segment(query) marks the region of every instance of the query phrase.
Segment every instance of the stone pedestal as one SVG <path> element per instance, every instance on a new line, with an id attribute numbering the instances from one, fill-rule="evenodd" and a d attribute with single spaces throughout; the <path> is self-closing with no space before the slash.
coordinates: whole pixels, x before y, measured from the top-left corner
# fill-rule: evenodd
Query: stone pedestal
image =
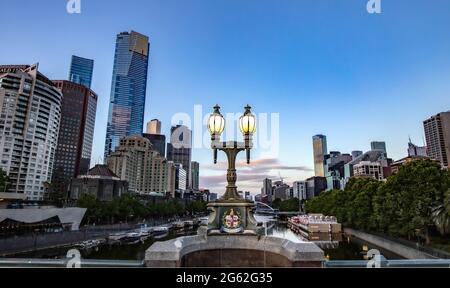
<path id="1" fill-rule="evenodd" d="M 201 227 L 197 236 L 182 237 L 164 242 L 157 242 L 150 247 L 146 252 L 145 263 L 147 267 L 162 267 L 166 268 L 189 267 L 241 267 L 245 268 L 250 267 L 256 268 L 269 267 L 322 267 L 325 260 L 324 253 L 318 246 L 311 242 L 295 243 L 285 239 L 267 236 L 256 236 L 237 234 L 207 235 L 207 227 Z"/>

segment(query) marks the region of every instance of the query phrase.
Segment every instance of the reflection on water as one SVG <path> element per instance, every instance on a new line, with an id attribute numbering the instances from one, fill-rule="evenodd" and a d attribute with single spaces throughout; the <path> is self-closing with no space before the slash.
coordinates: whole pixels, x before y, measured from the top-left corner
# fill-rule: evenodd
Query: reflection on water
<path id="1" fill-rule="evenodd" d="M 156 241 L 165 241 L 179 237 L 193 235 L 197 234 L 196 230 L 187 228 L 186 229 L 176 230 L 171 229 L 167 236 L 158 239 L 150 238 L 143 243 L 133 244 L 123 244 L 103 245 L 93 248 L 80 250 L 83 259 L 110 260 L 143 260 L 145 256 L 145 251 Z M 75 247 L 64 247 L 62 248 L 55 248 L 20 254 L 9 256 L 9 258 L 29 258 L 52 259 L 61 259 L 66 258 L 67 252 Z"/>
<path id="2" fill-rule="evenodd" d="M 402 257 L 391 252 L 366 242 L 357 238 L 341 234 L 333 234 L 323 233 L 309 234 L 305 233 L 301 235 L 295 233 L 287 227 L 287 223 L 278 221 L 274 218 L 269 216 L 257 216 L 256 218 L 258 221 L 263 223 L 266 228 L 266 234 L 274 237 L 278 237 L 289 240 L 296 243 L 308 242 L 312 242 L 319 246 L 324 252 L 328 260 L 366 260 L 365 257 L 370 249 L 376 249 L 380 251 L 382 255 L 388 259 L 402 259 Z"/>
<path id="3" fill-rule="evenodd" d="M 401 257 L 392 253 L 369 244 L 362 240 L 340 234 L 336 235 L 323 234 L 307 235 L 299 235 L 295 233 L 287 227 L 287 223 L 277 221 L 273 217 L 261 216 L 256 216 L 258 222 L 262 222 L 266 228 L 266 235 L 286 239 L 296 243 L 313 242 L 319 246 L 324 252 L 326 257 L 330 260 L 363 260 L 369 249 L 377 249 L 388 259 L 401 259 Z M 92 249 L 82 250 L 82 257 L 86 259 L 131 260 L 143 260 L 145 256 L 145 251 L 156 241 L 165 241 L 183 236 L 196 235 L 196 229 L 184 229 L 176 231 L 172 229 L 167 236 L 156 240 L 151 238 L 144 242 L 132 245 L 103 245 Z M 68 250 L 72 247 L 66 247 L 64 248 L 57 248 L 34 252 L 21 254 L 12 256 L 18 258 L 33 258 L 58 259 L 65 258 Z"/>
<path id="4" fill-rule="evenodd" d="M 271 223 L 273 224 L 268 226 L 267 235 L 270 236 L 286 239 L 291 241 L 295 243 L 302 243 L 308 241 L 300 237 L 291 230 L 287 228 L 286 224 L 282 223 Z"/>

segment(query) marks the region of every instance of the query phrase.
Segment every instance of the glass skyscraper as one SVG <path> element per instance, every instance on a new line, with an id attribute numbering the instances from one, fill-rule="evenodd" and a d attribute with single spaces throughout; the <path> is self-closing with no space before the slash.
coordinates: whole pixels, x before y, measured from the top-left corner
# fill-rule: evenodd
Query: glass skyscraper
<path id="1" fill-rule="evenodd" d="M 136 32 L 133 31 L 129 32 L 123 32 L 117 35 L 111 90 L 109 111 L 107 129 L 105 147 L 105 159 L 120 143 L 121 138 L 126 136 L 138 134 L 141 135 L 143 131 L 144 114 L 146 93 L 148 64 L 149 47 L 149 37 Z"/>
<path id="2" fill-rule="evenodd" d="M 91 88 L 92 76 L 93 74 L 94 60 L 88 59 L 73 55 L 72 57 L 69 76 L 70 81 L 75 83 L 80 84 L 88 88 Z"/>
<path id="3" fill-rule="evenodd" d="M 324 164 L 325 159 L 324 158 L 327 153 L 327 143 L 326 136 L 322 135 L 315 135 L 313 138 L 314 163 L 315 172 L 315 176 L 318 177 L 324 177 L 325 175 L 325 162 Z"/>

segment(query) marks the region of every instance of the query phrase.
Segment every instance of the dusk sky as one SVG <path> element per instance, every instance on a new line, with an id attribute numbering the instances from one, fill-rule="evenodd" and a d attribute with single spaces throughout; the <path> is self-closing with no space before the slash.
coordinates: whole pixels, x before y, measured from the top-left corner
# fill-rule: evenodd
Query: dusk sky
<path id="1" fill-rule="evenodd" d="M 253 166 L 240 165 L 238 183 L 240 189 L 259 193 L 264 178 L 283 178 L 289 183 L 313 176 L 312 135 L 326 134 L 329 149 L 349 153 L 353 150 L 369 150 L 371 140 L 386 141 L 389 156 L 394 159 L 406 157 L 409 136 L 416 144 L 423 145 L 423 121 L 430 116 L 450 109 L 450 0 L 382 0 L 382 14 L 369 14 L 366 9 L 367 0 L 166 0 L 81 0 L 82 14 L 67 14 L 65 0 L 0 0 L 0 25 L 2 32 L 0 47 L 0 64 L 31 64 L 39 62 L 40 71 L 51 79 L 68 79 L 71 54 L 95 60 L 92 89 L 99 95 L 92 164 L 101 163 L 104 151 L 116 33 L 133 30 L 149 36 L 151 44 L 145 121 L 155 118 L 162 120 L 164 133 L 169 136 L 171 117 L 177 113 L 194 114 L 194 105 L 203 105 L 203 115 L 209 114 L 216 103 L 221 104 L 223 113 L 242 113 L 244 105 L 251 104 L 255 113 L 279 113 L 279 153 L 271 153 L 262 148 L 253 150 Z M 193 150 L 193 160 L 201 163 L 201 186 L 220 194 L 224 192 L 226 170 L 223 162 L 213 167 L 212 150 L 207 146 Z M 222 153 L 218 161 L 226 161 Z"/>

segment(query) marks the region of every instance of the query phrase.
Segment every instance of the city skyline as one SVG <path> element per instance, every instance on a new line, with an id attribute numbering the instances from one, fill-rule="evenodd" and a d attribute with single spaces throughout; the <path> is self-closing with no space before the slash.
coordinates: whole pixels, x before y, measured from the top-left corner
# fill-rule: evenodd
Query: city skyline
<path id="1" fill-rule="evenodd" d="M 354 150 L 370 150 L 370 141 L 385 141 L 391 158 L 400 159 L 407 155 L 409 134 L 415 144 L 421 144 L 424 134 L 422 122 L 435 114 L 450 110 L 448 98 L 450 87 L 446 80 L 450 74 L 450 60 L 446 57 L 450 42 L 443 27 L 450 25 L 450 21 L 443 11 L 448 10 L 450 4 L 439 0 L 431 7 L 416 1 L 398 1 L 384 4 L 382 15 L 368 15 L 363 4 L 333 4 L 331 8 L 322 3 L 308 4 L 283 2 L 271 12 L 267 1 L 262 1 L 259 9 L 234 1 L 226 4 L 210 3 L 200 1 L 188 3 L 147 1 L 138 10 L 112 2 L 107 11 L 102 11 L 103 1 L 84 1 L 82 15 L 69 15 L 57 4 L 30 3 L 31 11 L 23 11 L 24 19 L 13 28 L 12 42 L 17 43 L 14 48 L 5 46 L 0 47 L 0 64 L 39 63 L 41 71 L 51 79 L 66 79 L 72 53 L 93 59 L 96 63 L 92 88 L 99 96 L 92 165 L 101 162 L 111 82 L 115 35 L 121 31 L 135 30 L 148 35 L 152 44 L 152 51 L 146 109 L 143 125 L 152 118 L 162 119 L 163 134 L 170 135 L 172 115 L 179 112 L 192 114 L 194 104 L 202 104 L 206 115 L 217 102 L 229 111 L 241 111 L 244 104 L 251 103 L 255 112 L 280 113 L 280 156 L 274 159 L 255 151 L 254 169 L 239 164 L 238 189 L 256 192 L 261 188 L 262 177 L 278 178 L 278 172 L 290 182 L 305 179 L 313 175 L 312 136 L 318 134 L 327 135 L 329 150 L 349 153 Z M 202 149 L 194 149 L 192 159 L 201 163 L 201 186 L 222 193 L 225 180 L 224 171 L 213 168 L 210 150 L 206 147 Z M 42 27 L 51 37 L 40 35 L 42 41 L 32 41 L 34 36 L 26 29 L 30 21 L 26 15 L 32 11 L 39 11 L 32 16 L 42 20 Z M 126 21 L 117 21 L 121 14 L 149 14 L 148 20 L 126 17 Z M 70 38 L 54 42 L 57 32 L 64 29 L 70 32 Z M 10 3 L 11 16 L 22 7 L 15 3 Z M 417 34 L 424 35 L 429 41 L 415 41 Z M 93 26 L 94 21 L 104 21 L 109 25 Z M 223 8 L 215 17 L 211 17 L 210 12 Z M 13 21 L 8 14 L 1 21 Z M 94 20 L 92 14 L 94 10 L 99 13 Z M 271 24 L 263 23 L 270 16 Z M 403 22 L 396 21 L 399 13 Z M 210 22 L 205 28 L 202 20 Z M 44 19 L 56 21 L 59 26 Z"/>

